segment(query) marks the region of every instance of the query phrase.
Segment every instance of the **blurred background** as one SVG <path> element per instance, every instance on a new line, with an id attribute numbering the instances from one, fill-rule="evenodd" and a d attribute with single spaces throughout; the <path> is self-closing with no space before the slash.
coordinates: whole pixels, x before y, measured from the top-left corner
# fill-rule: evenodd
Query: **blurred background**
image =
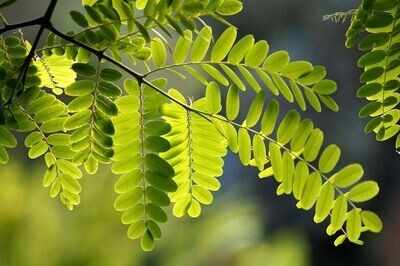
<path id="1" fill-rule="evenodd" d="M 142 253 L 139 242 L 131 241 L 126 237 L 126 228 L 120 222 L 120 214 L 113 210 L 113 184 L 117 177 L 111 174 L 107 168 L 103 169 L 95 176 L 86 176 L 82 181 L 82 203 L 71 213 L 57 201 L 49 198 L 47 189 L 42 187 L 43 165 L 41 160 L 29 161 L 22 144 L 11 156 L 12 164 L 0 167 L 0 266 L 40 265 L 47 266 L 109 266 L 163 265 L 170 266 L 192 265 L 253 266 L 327 266 L 340 265 L 393 266 L 400 265 L 400 196 L 397 190 L 400 186 L 400 155 L 395 153 L 394 140 L 383 143 L 376 142 L 373 135 L 364 135 L 363 128 L 366 122 L 358 118 L 358 111 L 365 102 L 355 97 L 360 71 L 355 64 L 360 54 L 354 49 L 345 49 L 344 36 L 347 24 L 322 22 L 323 15 L 356 8 L 360 1 L 356 0 L 255 0 L 246 1 L 243 12 L 231 18 L 230 22 L 237 26 L 241 37 L 251 32 L 258 39 L 268 39 L 271 51 L 283 49 L 289 51 L 293 60 L 304 59 L 327 67 L 329 77 L 338 82 L 339 91 L 334 95 L 342 110 L 337 114 L 325 110 L 322 114 L 307 112 L 302 116 L 312 118 L 316 125 L 324 130 L 327 143 L 337 143 L 342 149 L 341 166 L 358 161 L 365 167 L 366 177 L 377 180 L 381 188 L 380 194 L 368 205 L 364 205 L 380 214 L 384 222 L 384 229 L 382 233 L 374 235 L 368 233 L 364 235 L 365 245 L 361 247 L 346 243 L 335 249 L 332 239 L 325 234 L 326 223 L 319 225 L 312 223 L 313 212 L 298 211 L 292 197 L 276 197 L 277 184 L 271 179 L 259 180 L 255 169 L 242 167 L 235 155 L 229 154 L 226 159 L 225 172 L 221 180 L 223 187 L 215 196 L 215 204 L 206 208 L 199 219 L 172 219 L 163 226 L 164 237 L 157 244 L 153 253 Z M 3 11 L 10 23 L 40 16 L 48 5 L 48 0 L 19 0 L 15 5 Z M 68 29 L 74 25 L 66 14 L 66 10 L 81 8 L 79 0 L 60 0 L 54 22 L 59 28 Z M 189 94 L 202 95 L 197 82 L 190 86 L 185 82 Z M 218 32 L 224 29 L 216 22 L 207 20 Z M 31 39 L 34 33 L 30 28 L 23 32 L 27 39 Z M 282 101 L 284 108 L 294 108 Z"/>

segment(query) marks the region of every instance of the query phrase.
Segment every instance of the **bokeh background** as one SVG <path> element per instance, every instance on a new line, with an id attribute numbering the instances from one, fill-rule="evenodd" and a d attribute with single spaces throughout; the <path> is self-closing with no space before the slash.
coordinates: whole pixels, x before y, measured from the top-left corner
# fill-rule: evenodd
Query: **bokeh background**
<path id="1" fill-rule="evenodd" d="M 113 185 L 116 179 L 106 167 L 94 176 L 85 176 L 82 181 L 83 191 L 81 204 L 71 213 L 55 200 L 49 198 L 47 189 L 42 187 L 43 164 L 41 160 L 29 161 L 22 144 L 11 156 L 12 164 L 0 167 L 0 266 L 87 266 L 129 266 L 154 265 L 179 266 L 183 265 L 262 266 L 332 266 L 336 265 L 391 266 L 400 265 L 400 195 L 397 191 L 400 187 L 400 155 L 395 152 L 394 141 L 379 143 L 374 140 L 374 136 L 363 134 L 363 127 L 367 121 L 359 119 L 357 114 L 364 101 L 355 97 L 360 72 L 355 63 L 360 54 L 354 49 L 346 49 L 343 44 L 347 24 L 322 22 L 323 15 L 355 8 L 361 2 L 357 0 L 255 0 L 246 2 L 243 12 L 231 18 L 231 22 L 238 27 L 241 37 L 251 32 L 258 39 L 267 39 L 272 51 L 284 49 L 289 51 L 294 61 L 303 59 L 326 66 L 330 77 L 338 82 L 339 89 L 335 96 L 341 108 L 339 114 L 325 111 L 321 114 L 307 112 L 302 116 L 312 118 L 317 126 L 324 130 L 327 143 L 337 143 L 342 149 L 341 165 L 358 162 L 364 165 L 366 176 L 378 181 L 382 192 L 365 208 L 370 208 L 380 214 L 385 224 L 383 232 L 377 235 L 365 234 L 365 245 L 361 247 L 346 243 L 335 249 L 332 239 L 325 234 L 326 223 L 318 226 L 312 222 L 312 212 L 298 211 L 293 197 L 276 197 L 277 184 L 271 179 L 259 180 L 254 169 L 242 167 L 235 155 L 227 155 L 224 175 L 221 179 L 223 187 L 215 196 L 215 203 L 204 210 L 200 219 L 172 219 L 163 226 L 164 235 L 153 253 L 142 253 L 139 243 L 126 238 L 126 228 L 120 224 L 120 214 L 113 210 Z M 15 5 L 4 10 L 4 14 L 11 23 L 42 15 L 49 0 L 19 0 Z M 80 0 L 60 0 L 53 21 L 59 28 L 66 29 L 74 27 L 65 10 L 81 9 Z M 203 90 L 196 82 L 191 86 L 185 83 L 186 92 L 199 98 Z M 24 30 L 26 39 L 32 38 L 35 28 Z M 217 33 L 223 29 L 218 23 L 208 20 Z M 293 108 L 282 100 L 284 108 Z"/>

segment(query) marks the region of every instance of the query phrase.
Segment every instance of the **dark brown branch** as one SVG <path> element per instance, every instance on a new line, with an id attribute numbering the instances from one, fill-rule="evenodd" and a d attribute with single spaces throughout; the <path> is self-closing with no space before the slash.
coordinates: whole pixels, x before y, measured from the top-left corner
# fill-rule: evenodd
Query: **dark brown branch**
<path id="1" fill-rule="evenodd" d="M 4 29 L 10 30 L 14 28 L 19 28 L 25 25 L 34 25 L 39 23 L 40 27 L 37 33 L 31 48 L 20 69 L 20 73 L 17 85 L 13 89 L 10 97 L 4 105 L 6 106 L 10 104 L 13 98 L 16 91 L 17 90 L 17 94 L 22 93 L 30 64 L 35 54 L 35 51 L 37 47 L 45 29 L 46 29 L 47 25 L 51 24 L 50 21 L 56 5 L 58 0 L 52 0 L 49 5 L 44 16 L 35 20 L 30 21 L 18 24 L 11 25 L 7 25 Z M 19 86 L 21 89 L 16 90 Z M 0 33 L 1 35 L 1 30 Z"/>
<path id="2" fill-rule="evenodd" d="M 13 24 L 7 25 L 1 29 L 0 30 L 0 34 L 2 34 L 8 31 L 12 31 L 13 30 L 30 26 L 39 25 L 41 25 L 43 22 L 43 17 L 41 17 L 33 20 L 20 23 Z"/>

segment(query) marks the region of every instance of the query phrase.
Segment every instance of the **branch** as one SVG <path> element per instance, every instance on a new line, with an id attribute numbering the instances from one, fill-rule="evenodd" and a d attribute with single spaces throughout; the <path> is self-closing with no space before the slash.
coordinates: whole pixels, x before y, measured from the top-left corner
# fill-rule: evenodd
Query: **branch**
<path id="1" fill-rule="evenodd" d="M 18 24 L 11 25 L 7 25 L 4 29 L 11 29 L 16 26 L 20 27 L 20 25 L 24 25 L 38 22 L 40 23 L 40 27 L 38 32 L 35 38 L 29 53 L 25 59 L 23 64 L 20 68 L 21 72 L 19 76 L 17 85 L 13 88 L 9 99 L 6 101 L 5 106 L 9 105 L 12 101 L 14 94 L 18 87 L 21 82 L 22 84 L 21 89 L 17 91 L 17 94 L 23 91 L 25 81 L 31 61 L 35 55 L 35 51 L 37 47 L 41 37 L 42 36 L 47 24 L 51 24 L 50 21 L 56 5 L 58 0 L 52 0 L 49 5 L 44 16 L 35 20 L 30 21 Z M 0 33 L 1 35 L 1 30 Z"/>
<path id="2" fill-rule="evenodd" d="M 43 17 L 32 20 L 20 23 L 7 25 L 1 29 L 0 30 L 0 34 L 2 34 L 8 31 L 11 31 L 20 28 L 37 25 L 41 25 L 43 22 Z"/>

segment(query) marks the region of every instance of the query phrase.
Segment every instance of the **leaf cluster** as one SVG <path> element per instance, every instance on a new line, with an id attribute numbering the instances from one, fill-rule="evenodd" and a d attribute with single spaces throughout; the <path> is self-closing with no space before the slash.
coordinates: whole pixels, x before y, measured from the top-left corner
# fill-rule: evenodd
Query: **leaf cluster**
<path id="1" fill-rule="evenodd" d="M 397 136 L 396 144 L 396 148 L 400 147 L 400 137 L 399 133 L 400 129 L 398 122 L 400 118 L 400 110 L 397 109 L 400 99 L 398 91 L 400 84 L 399 80 L 400 68 L 400 62 L 398 58 L 399 52 L 399 35 L 400 29 L 398 24 L 399 14 L 399 2 L 392 0 L 364 0 L 358 9 L 354 18 L 346 34 L 347 39 L 346 46 L 350 47 L 356 44 L 358 36 L 362 34 L 362 38 L 358 43 L 358 49 L 364 53 L 359 59 L 357 65 L 364 70 L 360 77 L 360 82 L 362 85 L 357 92 L 357 96 L 365 99 L 369 102 L 361 108 L 359 114 L 360 118 L 369 117 L 369 121 L 365 127 L 365 133 L 375 133 L 377 141 L 384 141 Z"/>
<path id="2" fill-rule="evenodd" d="M 341 156 L 341 149 L 333 144 L 323 145 L 324 134 L 308 119 L 302 119 L 298 110 L 280 113 L 280 105 L 276 98 L 281 95 L 289 104 L 295 103 L 302 112 L 309 107 L 321 113 L 323 106 L 334 112 L 340 110 L 333 97 L 338 85 L 328 78 L 324 66 L 315 66 L 306 61 L 291 61 L 287 51 L 270 52 L 268 42 L 255 39 L 251 34 L 237 40 L 237 31 L 224 17 L 236 14 L 243 8 L 239 0 L 124 0 L 83 0 L 83 11 L 71 10 L 70 17 L 82 30 L 62 32 L 44 20 L 36 20 L 18 25 L 5 25 L 5 31 L 29 24 L 39 23 L 40 30 L 32 45 L 18 36 L 11 35 L 0 38 L 0 163 L 7 163 L 9 159 L 6 149 L 16 147 L 15 131 L 27 132 L 25 143 L 30 159 L 44 158 L 46 169 L 42 184 L 49 188 L 51 197 L 57 197 L 71 210 L 80 203 L 82 170 L 89 174 L 98 173 L 101 164 L 110 165 L 112 172 L 120 176 L 113 187 L 117 195 L 113 207 L 122 214 L 121 221 L 128 226 L 128 238 L 140 239 L 142 248 L 150 252 L 162 234 L 162 224 L 168 221 L 167 208 L 172 204 L 172 214 L 176 217 L 189 216 L 195 218 L 201 214 L 203 208 L 213 202 L 213 192 L 218 191 L 221 185 L 219 179 L 223 174 L 224 158 L 229 150 L 237 155 L 244 166 L 257 167 L 260 178 L 273 177 L 279 184 L 277 195 L 292 194 L 298 202 L 297 207 L 306 210 L 315 209 L 314 222 L 319 223 L 329 219 L 326 231 L 330 235 L 339 234 L 335 241 L 336 246 L 346 240 L 362 245 L 361 233 L 365 231 L 378 232 L 382 229 L 382 221 L 374 212 L 362 209 L 357 205 L 375 197 L 380 189 L 375 181 L 360 181 L 364 174 L 361 164 L 351 164 L 339 169 L 337 165 Z M 194 78 L 204 89 L 204 96 L 198 99 L 186 98 L 181 91 L 170 86 L 167 79 L 152 76 L 169 71 L 183 79 Z M 220 36 L 214 36 L 212 29 L 201 19 L 205 16 L 211 16 L 227 26 Z M 387 56 L 376 62 L 376 54 L 360 60 L 364 68 L 387 60 Z M 363 73 L 362 79 L 369 86 L 373 74 L 384 68 L 375 66 Z M 38 49 L 38 41 L 46 28 L 49 32 L 45 46 Z M 393 87 L 385 93 L 384 106 L 396 95 Z M 243 107 L 242 99 L 246 95 L 254 98 L 249 106 Z M 58 0 L 52 0 L 46 14 L 51 14 Z M 240 122 L 238 116 L 240 110 L 245 110 L 245 119 Z M 145 68 L 142 74 L 132 67 L 139 64 Z M 272 100 L 266 101 L 267 90 L 272 94 Z M 389 110 L 385 109 L 379 115 L 387 117 Z M 367 22 L 369 27 L 383 22 Z M 384 79 L 381 88 L 389 83 Z"/>

